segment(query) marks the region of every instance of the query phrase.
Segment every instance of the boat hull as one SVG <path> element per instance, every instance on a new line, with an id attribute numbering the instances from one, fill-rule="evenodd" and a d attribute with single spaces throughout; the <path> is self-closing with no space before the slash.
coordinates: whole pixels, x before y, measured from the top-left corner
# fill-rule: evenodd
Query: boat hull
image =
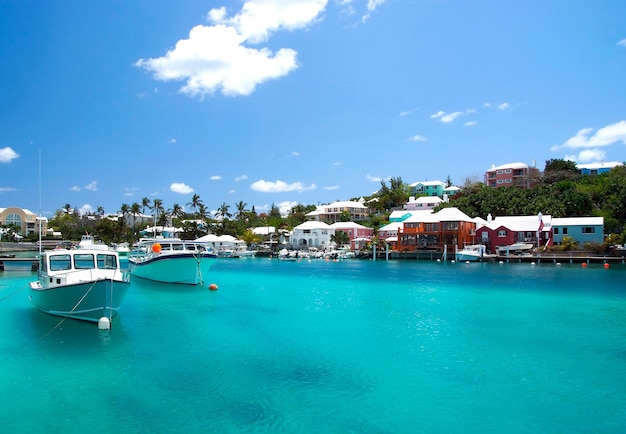
<path id="1" fill-rule="evenodd" d="M 202 283 L 204 277 L 208 274 L 208 270 L 216 259 L 216 255 L 212 254 L 206 254 L 179 253 L 171 254 L 159 255 L 147 258 L 130 258 L 129 261 L 131 275 L 145 279 L 167 283 L 195 285 Z"/>
<path id="2" fill-rule="evenodd" d="M 45 287 L 39 282 L 31 282 L 30 289 L 30 298 L 34 306 L 41 311 L 53 315 L 93 322 L 98 322 L 103 316 L 111 319 L 117 315 L 123 300 L 130 285 L 130 281 L 123 281 L 112 279 L 102 279 L 91 282 L 85 282 L 60 286 Z"/>

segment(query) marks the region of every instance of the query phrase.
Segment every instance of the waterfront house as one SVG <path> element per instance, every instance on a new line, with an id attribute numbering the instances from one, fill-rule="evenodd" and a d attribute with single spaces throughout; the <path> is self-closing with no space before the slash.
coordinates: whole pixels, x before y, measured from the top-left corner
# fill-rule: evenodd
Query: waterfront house
<path id="1" fill-rule="evenodd" d="M 295 227 L 294 228 L 291 235 L 291 247 L 299 249 L 306 249 L 310 247 L 321 248 L 329 248 L 331 243 L 330 237 L 334 234 L 334 229 L 329 225 L 324 222 L 312 220 L 314 221 L 307 221 Z"/>
<path id="2" fill-rule="evenodd" d="M 335 234 L 339 231 L 345 232 L 348 236 L 351 249 L 355 250 L 359 250 L 364 248 L 366 244 L 370 241 L 374 234 L 374 229 L 359 224 L 354 222 L 337 222 L 330 225 Z"/>
<path id="3" fill-rule="evenodd" d="M 579 164 L 577 166 L 578 172 L 583 175 L 597 175 L 607 173 L 612 169 L 619 166 L 623 166 L 623 163 L 617 162 L 600 162 L 602 163 Z"/>
<path id="4" fill-rule="evenodd" d="M 402 227 L 398 229 L 398 241 L 395 250 L 402 252 L 408 252 L 423 249 L 442 251 L 446 249 L 453 252 L 455 248 L 461 248 L 465 245 L 473 243 L 476 226 L 474 220 L 455 207 L 441 209 L 436 213 L 419 213 L 405 220 Z"/>
<path id="5" fill-rule="evenodd" d="M 520 216 L 500 216 L 493 218 L 489 215 L 485 224 L 477 228 L 475 236 L 476 243 L 483 244 L 487 247 L 487 251 L 491 253 L 496 253 L 498 247 L 503 246 L 508 246 L 519 242 L 537 245 L 549 245 L 551 242 L 551 235 L 552 215 L 540 215 Z"/>
<path id="6" fill-rule="evenodd" d="M 568 237 L 576 241 L 581 248 L 586 243 L 592 243 L 601 244 L 604 240 L 604 217 L 571 217 L 569 218 L 552 218 L 552 238 L 554 245 L 560 245 L 563 241 L 563 237 Z"/>

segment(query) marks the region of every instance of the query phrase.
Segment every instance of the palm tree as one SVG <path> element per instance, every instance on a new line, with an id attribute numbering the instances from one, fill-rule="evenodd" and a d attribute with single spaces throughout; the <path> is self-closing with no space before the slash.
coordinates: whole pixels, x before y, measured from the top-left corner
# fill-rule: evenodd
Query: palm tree
<path id="1" fill-rule="evenodd" d="M 224 221 L 224 219 L 232 217 L 232 215 L 229 211 L 229 207 L 225 202 L 220 205 L 220 206 L 216 212 L 216 217 L 221 217 Z"/>
<path id="2" fill-rule="evenodd" d="M 103 216 L 105 212 L 103 207 L 102 206 L 98 206 L 97 209 L 97 214 L 101 216 Z"/>
<path id="3" fill-rule="evenodd" d="M 141 209 L 139 204 L 135 202 L 131 205 L 130 210 L 131 215 L 132 213 L 133 218 L 133 222 L 132 226 L 133 230 L 133 236 L 135 233 L 136 219 L 137 215 L 141 215 Z"/>
<path id="4" fill-rule="evenodd" d="M 334 234 L 331 235 L 330 240 L 335 243 L 337 247 L 340 247 L 349 243 L 350 241 L 348 234 L 345 231 L 341 230 L 336 230 Z"/>
<path id="5" fill-rule="evenodd" d="M 143 198 L 142 199 L 142 214 L 145 214 L 145 210 L 146 208 L 150 209 L 151 208 L 150 205 L 151 201 L 149 198 L 145 197 Z"/>
<path id="6" fill-rule="evenodd" d="M 176 202 L 173 206 L 172 211 L 172 213 L 171 213 L 173 217 L 179 218 L 183 217 L 184 214 L 184 210 L 182 206 L 177 203 Z"/>
<path id="7" fill-rule="evenodd" d="M 199 195 L 198 194 L 194 194 L 192 198 L 191 202 L 190 202 L 186 204 L 192 208 L 195 212 L 202 203 L 202 201 Z"/>
<path id="8" fill-rule="evenodd" d="M 163 206 L 162 201 L 161 199 L 155 198 L 153 201 L 153 209 L 155 213 L 155 220 L 156 222 L 159 218 L 159 213 L 164 210 Z"/>
<path id="9" fill-rule="evenodd" d="M 239 220 L 243 219 L 248 211 L 249 210 L 246 210 L 247 203 L 241 201 L 236 204 L 237 210 L 236 218 Z"/>

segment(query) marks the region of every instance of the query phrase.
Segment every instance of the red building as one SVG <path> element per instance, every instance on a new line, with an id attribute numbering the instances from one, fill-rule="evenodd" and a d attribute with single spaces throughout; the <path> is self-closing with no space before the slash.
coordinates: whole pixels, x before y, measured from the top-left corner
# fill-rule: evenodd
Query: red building
<path id="1" fill-rule="evenodd" d="M 484 179 L 485 184 L 493 188 L 515 186 L 515 187 L 528 189 L 535 185 L 539 178 L 540 172 L 536 167 L 521 163 L 510 163 L 499 166 L 492 166 L 492 168 L 485 172 Z"/>

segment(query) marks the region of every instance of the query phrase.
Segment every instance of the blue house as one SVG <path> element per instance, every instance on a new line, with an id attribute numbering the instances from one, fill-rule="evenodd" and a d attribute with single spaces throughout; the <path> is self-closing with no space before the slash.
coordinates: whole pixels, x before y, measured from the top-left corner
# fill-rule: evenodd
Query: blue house
<path id="1" fill-rule="evenodd" d="M 581 247 L 588 242 L 601 244 L 604 240 L 604 217 L 573 217 L 571 218 L 552 218 L 552 236 L 554 245 L 558 245 L 562 243 L 564 237 L 566 236 L 578 242 Z"/>
<path id="2" fill-rule="evenodd" d="M 578 172 L 583 175 L 597 175 L 609 172 L 612 168 L 623 165 L 623 163 L 617 162 L 604 162 L 602 163 L 581 164 L 577 165 Z"/>

